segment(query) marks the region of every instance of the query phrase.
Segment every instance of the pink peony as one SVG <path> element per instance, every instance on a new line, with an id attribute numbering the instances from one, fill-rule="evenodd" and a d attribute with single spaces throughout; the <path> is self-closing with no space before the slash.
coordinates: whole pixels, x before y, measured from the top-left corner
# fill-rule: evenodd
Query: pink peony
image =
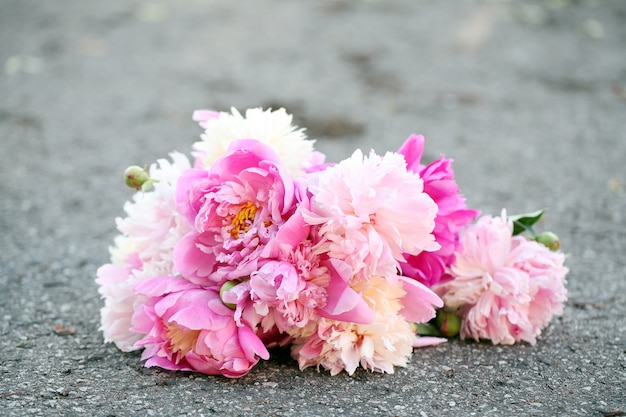
<path id="1" fill-rule="evenodd" d="M 143 308 L 137 309 L 132 319 L 134 331 L 147 335 L 136 344 L 145 347 L 142 357 L 146 362 L 146 367 L 157 366 L 165 369 L 174 370 L 196 371 L 212 375 L 222 375 L 233 378 L 244 376 L 261 358 L 268 359 L 269 353 L 261 340 L 248 325 L 237 326 L 233 318 L 233 311 L 224 305 L 220 299 L 218 287 L 204 288 L 180 278 L 162 276 L 143 281 L 135 285 L 135 292 L 148 298 Z"/>
<path id="2" fill-rule="evenodd" d="M 479 211 L 468 209 L 457 185 L 452 168 L 452 160 L 444 157 L 425 166 L 420 163 L 424 147 L 424 137 L 420 135 L 411 135 L 400 148 L 399 153 L 404 156 L 409 170 L 419 174 L 424 182 L 424 192 L 434 200 L 438 207 L 437 217 L 435 219 L 434 233 L 436 240 L 442 247 L 438 250 L 429 252 L 424 251 L 416 255 L 405 254 L 405 262 L 401 266 L 404 274 L 421 282 L 430 287 L 438 283 L 444 275 L 447 267 L 454 263 L 454 253 L 458 248 L 458 233 L 465 226 L 470 223 L 479 215 Z"/>
<path id="3" fill-rule="evenodd" d="M 440 248 L 432 233 L 437 207 L 433 200 L 423 191 L 423 183 L 418 175 L 407 171 L 405 161 L 401 155 L 388 153 L 382 158 L 373 152 L 366 158 L 358 149 L 351 157 L 312 176 L 316 180 L 310 185 L 311 199 L 309 210 L 303 210 L 304 220 L 310 225 L 319 227 L 316 232 L 319 241 L 316 253 L 326 253 L 329 257 L 343 261 L 352 269 L 352 275 L 361 280 L 373 275 L 395 275 L 399 262 L 404 260 L 403 253 L 417 254 L 424 250 L 436 250 Z"/>
<path id="4" fill-rule="evenodd" d="M 281 255 L 279 260 L 268 261 L 250 276 L 251 297 L 254 302 L 255 309 L 259 315 L 263 316 L 263 328 L 267 330 L 276 325 L 280 331 L 287 332 L 294 327 L 302 328 L 313 320 L 319 319 L 317 310 L 327 306 L 327 288 L 332 278 L 327 267 L 320 264 L 320 259 L 312 253 L 310 242 L 304 242 L 293 250 L 285 250 Z"/>
<path id="5" fill-rule="evenodd" d="M 264 261 L 258 271 L 251 272 L 250 279 L 239 282 L 232 281 L 235 285 L 222 293 L 223 302 L 234 305 L 235 311 L 234 317 L 238 324 L 242 320 L 255 324 L 261 324 L 263 331 L 270 333 L 275 325 L 280 331 L 289 333 L 293 330 L 297 330 L 322 317 L 330 319 L 362 324 L 372 323 L 376 314 L 367 304 L 362 295 L 349 286 L 350 268 L 340 261 L 334 260 L 321 260 L 311 252 L 306 244 L 278 260 Z"/>
<path id="6" fill-rule="evenodd" d="M 512 223 L 503 211 L 502 217 L 483 216 L 476 224 L 467 227 L 460 235 L 461 250 L 456 253 L 456 262 L 452 267 L 453 280 L 435 287 L 448 308 L 458 308 L 462 319 L 461 338 L 488 339 L 495 344 L 512 344 L 523 340 L 534 345 L 538 336 L 554 315 L 561 315 L 567 298 L 565 279 L 568 270 L 564 265 L 564 255 L 559 252 L 553 252 L 544 246 L 521 236 L 512 236 Z"/>
<path id="7" fill-rule="evenodd" d="M 276 154 L 266 144 L 253 140 L 239 140 L 231 143 L 226 154 L 214 162 L 209 169 L 191 169 L 183 173 L 178 181 L 177 204 L 178 210 L 193 227 L 193 231 L 181 239 L 174 249 L 174 263 L 183 276 L 193 282 L 205 285 L 220 284 L 225 281 L 248 276 L 259 267 L 258 261 L 262 251 L 277 235 L 281 227 L 295 211 L 297 202 L 296 184 L 285 172 Z"/>

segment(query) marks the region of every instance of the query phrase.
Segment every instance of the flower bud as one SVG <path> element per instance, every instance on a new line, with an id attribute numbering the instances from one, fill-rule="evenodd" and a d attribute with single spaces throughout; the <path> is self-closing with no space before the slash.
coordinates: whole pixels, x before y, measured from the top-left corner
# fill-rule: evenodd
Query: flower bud
<path id="1" fill-rule="evenodd" d="M 219 296 L 220 294 L 220 299 L 225 306 L 233 310 L 237 309 L 236 308 L 236 304 L 228 303 L 224 302 L 223 295 L 223 294 L 239 284 L 239 282 L 237 281 L 227 281 L 220 287 Z"/>
<path id="2" fill-rule="evenodd" d="M 460 331 L 461 325 L 461 321 L 460 317 L 453 312 L 448 311 L 444 310 L 438 310 L 436 317 L 436 324 L 442 334 L 446 337 L 450 338 L 456 336 Z"/>
<path id="3" fill-rule="evenodd" d="M 150 180 L 149 175 L 145 168 L 140 167 L 135 165 L 127 168 L 124 173 L 126 185 L 137 190 L 140 190 L 144 184 Z"/>
<path id="4" fill-rule="evenodd" d="M 559 237 L 555 234 L 551 232 L 543 232 L 535 236 L 534 240 L 546 246 L 552 251 L 557 251 L 560 247 L 560 241 Z"/>

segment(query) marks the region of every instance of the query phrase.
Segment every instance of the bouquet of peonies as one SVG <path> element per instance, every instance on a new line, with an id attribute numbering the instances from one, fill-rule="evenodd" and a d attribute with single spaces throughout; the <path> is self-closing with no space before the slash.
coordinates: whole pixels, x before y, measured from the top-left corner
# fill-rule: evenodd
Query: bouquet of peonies
<path id="1" fill-rule="evenodd" d="M 468 208 L 455 182 L 450 160 L 444 157 L 425 166 L 421 162 L 425 138 L 412 134 L 397 152 L 380 155 L 358 151 L 338 164 L 327 163 L 284 110 L 248 109 L 244 116 L 233 109 L 231 113 L 197 111 L 193 115 L 205 132 L 193 146 L 193 166 L 185 155 L 175 152 L 146 169 L 135 166 L 126 171 L 126 183 L 138 190 L 124 207 L 127 217 L 117 219 L 119 234 L 111 251 L 111 262 L 97 269 L 97 282 L 105 303 L 100 316 L 105 340 L 125 351 L 141 349 L 147 366 L 237 377 L 245 375 L 261 359 L 269 359 L 268 347 L 289 346 L 301 369 L 311 366 L 323 367 L 334 375 L 344 370 L 352 374 L 359 365 L 368 370 L 393 373 L 395 366 L 406 366 L 414 347 L 434 345 L 460 333 L 460 338 L 487 339 L 496 344 L 533 343 L 554 315 L 561 315 L 566 298 L 564 256 L 558 249 L 558 238 L 550 232 L 535 233 L 532 226 L 544 212 L 520 216 L 478 217 L 480 212 Z"/>

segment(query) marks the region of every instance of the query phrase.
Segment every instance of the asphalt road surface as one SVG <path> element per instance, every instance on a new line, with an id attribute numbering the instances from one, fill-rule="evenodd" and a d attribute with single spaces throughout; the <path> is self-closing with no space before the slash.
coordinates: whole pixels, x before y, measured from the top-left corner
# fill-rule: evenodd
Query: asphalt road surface
<path id="1" fill-rule="evenodd" d="M 472 1 L 438 2 L 410 0 L 239 1 L 67 1 L 0 0 L 0 415 L 177 416 L 613 416 L 626 415 L 626 167 L 626 2 L 619 0 Z M 513 214 L 548 207 L 544 225 L 560 235 L 567 258 L 569 299 L 564 316 L 551 322 L 535 347 L 524 344 L 504 347 L 457 341 L 415 351 L 409 366 L 387 375 L 358 371 L 353 377 L 309 369 L 303 371 L 282 351 L 238 380 L 144 368 L 138 353 L 123 353 L 104 343 L 98 330 L 101 302 L 94 279 L 96 267 L 108 261 L 108 249 L 116 232 L 114 220 L 131 194 L 120 177 L 127 165 L 148 164 L 175 149 L 186 153 L 201 132 L 190 115 L 197 108 L 227 109 L 231 107 L 285 107 L 333 161 L 349 156 L 354 148 L 395 151 L 411 132 L 426 134 L 427 158 L 454 157 L 457 178 L 470 206 L 495 215 L 505 206 Z"/>

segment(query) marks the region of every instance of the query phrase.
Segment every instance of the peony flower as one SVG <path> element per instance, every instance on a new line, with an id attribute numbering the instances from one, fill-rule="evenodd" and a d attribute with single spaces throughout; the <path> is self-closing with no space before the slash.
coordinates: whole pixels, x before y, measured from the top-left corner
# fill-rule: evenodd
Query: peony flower
<path id="1" fill-rule="evenodd" d="M 361 295 L 347 284 L 351 276 L 349 267 L 336 260 L 322 260 L 311 251 L 310 244 L 306 242 L 302 245 L 280 256 L 277 260 L 265 260 L 258 270 L 251 273 L 249 279 L 245 279 L 241 282 L 229 281 L 228 289 L 222 293 L 222 299 L 225 303 L 233 305 L 235 310 L 235 319 L 238 323 L 243 319 L 250 323 L 261 324 L 264 332 L 270 333 L 275 325 L 279 331 L 288 331 L 301 328 L 321 317 L 361 324 L 372 323 L 375 318 L 375 313 L 367 304 Z"/>
<path id="2" fill-rule="evenodd" d="M 512 344 L 523 340 L 534 345 L 537 337 L 553 316 L 562 314 L 567 295 L 565 280 L 568 270 L 564 265 L 564 255 L 559 252 L 552 252 L 543 245 L 520 236 L 512 236 L 512 223 L 503 212 L 501 217 L 482 216 L 476 224 L 467 227 L 460 235 L 461 251 L 456 253 L 456 262 L 451 269 L 454 279 L 435 287 L 448 308 L 458 308 L 462 319 L 461 338 L 488 339 L 495 344 Z"/>
<path id="3" fill-rule="evenodd" d="M 447 267 L 454 263 L 454 253 L 458 248 L 458 234 L 461 229 L 471 222 L 479 215 L 479 211 L 468 209 L 454 177 L 452 166 L 452 160 L 444 157 L 425 166 L 420 163 L 424 147 L 424 137 L 420 135 L 411 135 L 397 152 L 404 156 L 409 170 L 419 174 L 424 182 L 424 192 L 430 196 L 438 206 L 438 210 L 433 233 L 437 242 L 442 246 L 439 250 L 429 252 L 424 251 L 416 255 L 405 254 L 405 262 L 401 264 L 404 275 L 411 277 L 431 287 L 440 281 L 446 272 Z"/>
<path id="4" fill-rule="evenodd" d="M 320 263 L 320 258 L 312 253 L 311 243 L 307 241 L 302 243 L 292 250 L 288 249 L 283 252 L 278 260 L 272 260 L 267 262 L 249 276 L 250 293 L 256 312 L 263 317 L 263 329 L 267 331 L 275 326 L 282 332 L 288 332 L 292 327 L 301 328 L 319 318 L 317 310 L 327 306 L 327 288 L 331 279 L 331 275 L 327 267 Z"/>
<path id="5" fill-rule="evenodd" d="M 231 378 L 242 377 L 262 358 L 268 360 L 269 354 L 263 343 L 252 328 L 246 325 L 237 326 L 233 318 L 233 311 L 224 305 L 220 299 L 218 287 L 204 288 L 180 278 L 161 276 L 140 282 L 135 285 L 135 291 L 148 298 L 142 309 L 136 309 L 132 319 L 134 331 L 147 335 L 136 344 L 145 347 L 142 357 L 147 367 L 158 366 L 165 369 L 174 370 L 196 371 L 212 375 L 223 375 Z"/>
<path id="6" fill-rule="evenodd" d="M 351 157 L 314 175 L 316 181 L 310 185 L 311 198 L 309 210 L 303 210 L 304 220 L 310 225 L 318 227 L 319 242 L 316 251 L 345 262 L 349 265 L 357 279 L 365 279 L 372 275 L 394 276 L 400 261 L 404 260 L 403 253 L 417 254 L 424 250 L 436 250 L 440 248 L 432 233 L 437 207 L 433 200 L 423 191 L 423 182 L 418 175 L 407 171 L 402 155 L 388 153 L 382 158 L 373 152 L 366 158 L 358 149 Z"/>
<path id="7" fill-rule="evenodd" d="M 116 219 L 117 227 L 121 234 L 115 238 L 115 247 L 111 248 L 111 264 L 106 264 L 98 269 L 96 282 L 99 286 L 99 292 L 105 300 L 105 304 L 101 311 L 101 328 L 106 342 L 112 342 L 124 352 L 138 349 L 135 343 L 142 335 L 130 330 L 130 322 L 133 311 L 144 299 L 133 292 L 131 287 L 138 281 L 156 275 L 177 275 L 172 259 L 172 251 L 178 240 L 192 229 L 187 222 L 182 219 L 176 210 L 175 196 L 177 179 L 181 172 L 190 168 L 189 160 L 182 154 L 174 152 L 170 154 L 172 163 L 162 158 L 149 168 L 150 177 L 155 180 L 154 189 L 148 192 L 139 191 L 135 194 L 132 201 L 125 204 L 126 217 Z"/>
<path id="8" fill-rule="evenodd" d="M 321 366 L 335 375 L 344 370 L 351 376 L 359 365 L 366 369 L 379 372 L 394 373 L 394 366 L 406 366 L 410 357 L 414 345 L 419 345 L 424 341 L 419 341 L 411 324 L 401 313 L 405 307 L 407 292 L 403 289 L 408 281 L 397 281 L 391 284 L 388 279 L 380 276 L 373 276 L 367 281 L 360 281 L 353 285 L 353 289 L 361 294 L 368 306 L 375 311 L 375 318 L 371 323 L 363 324 L 323 318 L 302 329 L 294 329 L 290 333 L 294 338 L 292 353 L 302 370 L 310 366 Z M 427 288 L 422 286 L 426 296 L 434 299 L 438 306 L 442 305 L 441 300 Z M 421 318 L 427 320 L 435 316 L 435 310 L 431 304 L 428 313 Z M 428 345 L 434 344 L 434 340 L 428 340 Z"/>
<path id="9" fill-rule="evenodd" d="M 264 248 L 277 237 L 280 229 L 295 211 L 297 202 L 296 186 L 281 164 L 279 158 L 266 144 L 253 140 L 240 140 L 231 143 L 227 153 L 212 164 L 209 170 L 191 169 L 182 174 L 178 183 L 177 202 L 178 210 L 193 227 L 193 231 L 180 240 L 174 250 L 174 263 L 184 277 L 194 282 L 209 285 L 221 284 L 225 281 L 246 277 L 258 269 L 260 256 Z"/>
<path id="10" fill-rule="evenodd" d="M 196 111 L 193 117 L 205 130 L 201 140 L 193 145 L 194 150 L 193 155 L 196 159 L 195 166 L 199 168 L 208 168 L 219 158 L 227 152 L 232 142 L 241 139 L 255 139 L 269 146 L 284 162 L 288 173 L 294 177 L 301 175 L 306 170 L 316 165 L 322 164 L 324 158 L 322 154 L 313 150 L 314 140 L 307 140 L 303 130 L 292 125 L 292 116 L 283 109 L 273 111 L 269 109 L 264 111 L 260 108 L 248 109 L 243 116 L 233 107 L 231 113 L 202 110 Z"/>
<path id="11" fill-rule="evenodd" d="M 98 291 L 104 299 L 105 304 L 101 311 L 101 325 L 100 329 L 103 333 L 105 342 L 113 342 L 121 350 L 127 352 L 139 349 L 135 344 L 143 336 L 131 330 L 131 320 L 138 297 L 132 290 L 132 285 L 137 281 L 133 276 L 131 267 L 125 265 L 105 264 L 98 269 L 96 282 L 99 286 Z"/>
<path id="12" fill-rule="evenodd" d="M 190 162 L 186 156 L 176 152 L 171 152 L 172 163 L 164 159 L 159 159 L 156 164 L 151 165 L 149 170 L 150 178 L 154 180 L 153 190 L 148 192 L 140 191 L 134 194 L 132 202 L 128 202 L 123 206 L 128 217 L 116 219 L 117 227 L 121 234 L 116 248 L 112 249 L 112 259 L 119 261 L 125 259 L 129 252 L 136 253 L 141 263 L 141 269 L 151 276 L 158 275 L 177 275 L 173 264 L 172 255 L 173 249 L 178 241 L 191 230 L 190 225 L 181 217 L 176 208 L 176 194 L 177 182 L 182 172 L 190 170 Z"/>

